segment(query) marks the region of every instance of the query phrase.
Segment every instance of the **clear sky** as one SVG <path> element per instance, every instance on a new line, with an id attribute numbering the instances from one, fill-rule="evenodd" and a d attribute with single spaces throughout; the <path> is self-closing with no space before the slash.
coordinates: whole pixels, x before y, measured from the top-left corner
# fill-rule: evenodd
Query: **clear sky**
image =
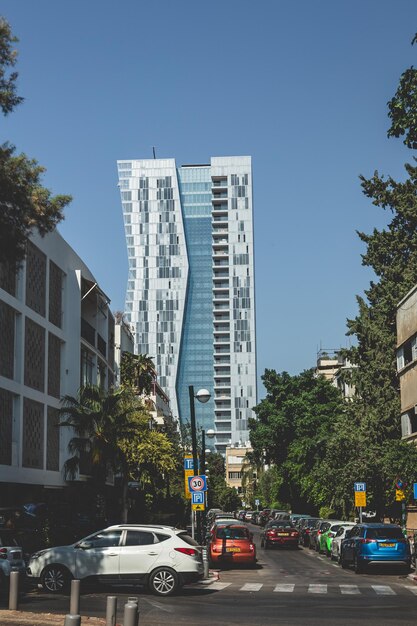
<path id="1" fill-rule="evenodd" d="M 417 27 L 416 0 L 202 0 L 2 0 L 0 9 L 19 38 L 19 91 L 26 101 L 10 116 L 0 119 L 0 141 L 9 140 L 48 169 L 43 182 L 55 192 L 74 195 L 59 231 L 83 259 L 112 301 L 112 310 L 123 310 L 127 273 L 127 260 L 115 160 L 151 158 L 154 145 L 158 158 L 173 157 L 178 163 L 208 163 L 210 156 L 249 155 L 253 157 L 258 361 L 259 376 L 268 368 L 296 373 L 315 364 L 317 349 L 347 346 L 346 319 L 357 314 L 355 295 L 363 292 L 373 274 L 360 263 L 364 248 L 354 231 L 383 227 L 389 217 L 362 196 L 358 174 L 371 175 L 375 170 L 403 178 L 403 163 L 412 157 L 399 140 L 385 138 L 389 124 L 386 104 L 395 92 L 401 72 L 417 61 L 417 47 L 410 44 Z"/>

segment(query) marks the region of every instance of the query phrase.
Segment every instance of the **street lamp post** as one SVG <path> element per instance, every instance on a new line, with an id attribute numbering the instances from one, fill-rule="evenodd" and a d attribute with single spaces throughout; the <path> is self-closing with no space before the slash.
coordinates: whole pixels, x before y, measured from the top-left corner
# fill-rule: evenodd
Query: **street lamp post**
<path id="1" fill-rule="evenodd" d="M 208 429 L 206 432 L 203 428 L 202 432 L 201 449 L 202 447 L 201 456 L 201 472 L 203 475 L 207 475 L 206 466 L 206 449 L 205 444 L 206 438 L 213 438 L 216 432 L 212 429 Z M 202 528 L 203 526 L 202 534 L 204 533 L 206 520 L 206 515 L 207 497 L 205 497 L 205 507 L 202 513 Z M 204 540 L 204 535 L 203 538 Z"/>
<path id="2" fill-rule="evenodd" d="M 193 385 L 189 385 L 190 412 L 191 433 L 192 443 L 193 465 L 194 475 L 198 475 L 199 471 L 198 470 L 197 441 L 196 427 L 195 408 L 194 398 L 196 398 L 200 403 L 205 403 L 209 400 L 211 396 L 208 390 L 204 389 L 200 389 L 195 395 Z M 199 515 L 197 515 L 197 536 L 200 543 L 202 539 L 201 534 L 201 519 Z M 205 446 L 203 446 L 203 455 L 202 462 L 205 461 Z M 203 465 L 203 471 L 205 469 Z"/>

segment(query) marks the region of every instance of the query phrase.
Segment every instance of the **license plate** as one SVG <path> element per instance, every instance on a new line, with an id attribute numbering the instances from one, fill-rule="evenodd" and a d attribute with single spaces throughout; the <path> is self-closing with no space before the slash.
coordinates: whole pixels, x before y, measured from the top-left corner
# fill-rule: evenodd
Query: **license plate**
<path id="1" fill-rule="evenodd" d="M 395 547 L 396 544 L 394 543 L 379 543 L 380 547 Z"/>
<path id="2" fill-rule="evenodd" d="M 289 536 L 289 533 L 277 533 L 278 536 Z"/>
<path id="3" fill-rule="evenodd" d="M 240 548 L 238 547 L 227 547 L 226 550 L 226 552 L 240 552 Z"/>

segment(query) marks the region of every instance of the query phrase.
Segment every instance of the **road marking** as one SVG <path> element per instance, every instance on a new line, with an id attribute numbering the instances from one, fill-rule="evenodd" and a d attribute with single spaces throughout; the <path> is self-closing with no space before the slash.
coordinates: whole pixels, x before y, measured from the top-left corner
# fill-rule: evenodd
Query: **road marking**
<path id="1" fill-rule="evenodd" d="M 327 593 L 327 585 L 325 584 L 310 584 L 308 588 L 308 592 L 310 593 L 323 594 Z"/>
<path id="2" fill-rule="evenodd" d="M 350 595 L 357 594 L 361 594 L 357 585 L 339 585 L 341 593 Z"/>
<path id="3" fill-rule="evenodd" d="M 219 591 L 220 591 L 226 588 L 232 584 L 233 583 L 223 582 L 215 582 L 210 585 L 210 586 L 206 587 L 211 590 L 213 589 Z"/>
<path id="4" fill-rule="evenodd" d="M 391 587 L 383 585 L 372 585 L 372 587 L 378 595 L 396 595 L 396 593 Z"/>
<path id="5" fill-rule="evenodd" d="M 290 593 L 294 591 L 295 584 L 279 584 L 277 585 L 276 585 L 273 591 L 275 592 Z"/>
<path id="6" fill-rule="evenodd" d="M 245 591 L 254 592 L 258 591 L 262 588 L 263 584 L 257 583 L 247 583 L 239 590 L 241 591 Z"/>
<path id="7" fill-rule="evenodd" d="M 405 586 L 405 589 L 409 590 L 412 593 L 416 595 L 417 595 L 417 587 Z"/>

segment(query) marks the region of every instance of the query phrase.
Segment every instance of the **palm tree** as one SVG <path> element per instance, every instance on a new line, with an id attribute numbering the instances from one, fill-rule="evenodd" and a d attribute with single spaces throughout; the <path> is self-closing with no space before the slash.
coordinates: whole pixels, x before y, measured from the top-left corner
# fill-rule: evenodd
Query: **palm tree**
<path id="1" fill-rule="evenodd" d="M 156 378 L 156 372 L 154 363 L 151 357 L 145 354 L 134 355 L 128 352 L 123 352 L 121 364 L 121 382 L 123 386 L 129 386 L 134 388 L 139 394 L 148 395 L 151 393 L 153 384 Z"/>
<path id="2" fill-rule="evenodd" d="M 134 418 L 138 410 L 143 408 L 130 390 L 121 388 L 105 391 L 94 385 L 88 385 L 80 388 L 76 397 L 66 396 L 62 399 L 62 407 L 60 411 L 60 427 L 69 427 L 73 429 L 74 435 L 69 441 L 68 450 L 71 455 L 64 464 L 64 472 L 65 478 L 74 478 L 80 470 L 85 459 L 91 463 L 91 475 L 103 484 L 110 468 L 122 477 L 123 518 L 127 517 L 127 491 L 129 472 L 126 456 L 120 445 L 120 441 L 135 438 L 138 430 L 137 422 Z"/>

